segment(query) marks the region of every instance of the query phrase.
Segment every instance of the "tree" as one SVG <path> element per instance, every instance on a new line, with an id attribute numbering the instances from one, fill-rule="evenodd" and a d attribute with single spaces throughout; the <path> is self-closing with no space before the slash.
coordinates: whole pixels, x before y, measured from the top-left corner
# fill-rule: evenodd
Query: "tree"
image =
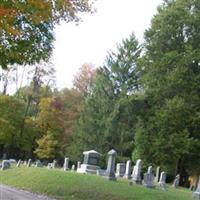
<path id="1" fill-rule="evenodd" d="M 49 131 L 54 137 L 58 136 L 57 137 L 63 132 L 64 126 L 63 119 L 64 121 L 62 109 L 63 107 L 61 102 L 59 98 L 53 97 L 50 97 L 41 99 L 39 105 L 39 111 L 37 117 L 37 124 L 42 134 L 47 134 Z"/>
<path id="2" fill-rule="evenodd" d="M 60 144 L 63 154 L 67 153 L 66 152 L 67 147 L 71 146 L 70 141 L 71 143 L 70 138 L 74 133 L 75 126 L 84 108 L 84 98 L 80 92 L 74 89 L 63 89 L 58 95 L 62 104 L 63 119 L 64 127 L 64 131 L 61 133 L 60 138 Z"/>
<path id="3" fill-rule="evenodd" d="M 37 140 L 38 147 L 37 148 L 34 152 L 39 158 L 44 159 L 51 159 L 55 158 L 57 152 L 56 151 L 57 146 L 58 148 L 58 144 L 57 140 L 54 139 L 51 134 L 46 134 L 48 135 L 44 135 L 41 139 Z"/>
<path id="4" fill-rule="evenodd" d="M 74 134 L 72 135 L 71 144 L 68 149 L 68 153 L 74 161 L 81 157 L 84 150 L 94 149 L 102 153 L 113 147 L 113 138 L 111 133 L 110 135 L 109 128 L 105 126 L 109 123 L 108 118 L 113 108 L 112 104 L 114 96 L 114 92 L 112 83 L 109 79 L 107 74 L 101 71 L 100 70 L 97 74 L 92 90 L 91 94 L 87 96 L 85 100 L 83 112 L 81 114 L 80 118 L 77 123 Z"/>
<path id="5" fill-rule="evenodd" d="M 11 156 L 17 156 L 18 151 L 21 147 L 21 143 L 20 139 L 21 139 L 19 132 L 23 116 L 24 108 L 25 108 L 23 102 L 19 101 L 14 98 L 10 96 L 4 95 L 0 95 L 0 114 L 1 112 L 0 120 L 0 124 L 1 128 L 0 133 L 0 145 L 1 151 L 6 153 Z"/>
<path id="6" fill-rule="evenodd" d="M 96 70 L 94 69 L 92 64 L 85 63 L 78 69 L 80 70 L 76 73 L 74 77 L 73 84 L 74 88 L 76 89 L 85 97 L 90 94 L 93 82 L 94 82 L 96 74 Z"/>
<path id="7" fill-rule="evenodd" d="M 31 156 L 32 156 L 33 150 L 35 147 L 35 139 L 37 139 L 41 136 L 39 131 L 36 125 L 36 121 L 34 117 L 28 116 L 24 119 L 24 112 L 26 108 L 26 106 L 24 102 L 20 99 L 18 99 L 12 96 L 4 95 L 0 95 L 0 114 L 1 112 L 0 120 L 0 124 L 1 128 L 0 133 L 0 151 L 6 153 L 9 157 L 22 158 L 27 158 Z M 20 130 L 22 125 L 23 122 L 24 124 L 24 133 L 22 136 Z"/>
<path id="8" fill-rule="evenodd" d="M 91 5 L 89 4 L 89 0 L 82 1 L 82 0 L 71 1 L 61 0 L 40 0 L 10 1 L 3 0 L 0 4 L 0 58 L 1 56 L 0 65 L 2 68 L 6 68 L 10 65 L 17 64 L 22 65 L 29 64 L 34 64 L 42 60 L 47 60 L 51 55 L 53 47 L 54 35 L 53 29 L 61 20 L 70 21 L 79 21 L 79 16 L 77 15 L 81 12 L 87 12 L 91 11 Z"/>
<path id="9" fill-rule="evenodd" d="M 133 130 L 135 118 L 133 114 L 133 108 L 134 100 L 130 95 L 137 93 L 139 86 L 139 78 L 136 71 L 136 67 L 137 59 L 139 58 L 141 50 L 137 40 L 133 34 L 127 39 L 122 41 L 122 44 L 118 45 L 116 53 L 111 52 L 107 58 L 104 67 L 100 68 L 97 72 L 96 78 L 92 87 L 91 93 L 87 96 L 83 112 L 77 125 L 76 131 L 74 135 L 72 144 L 79 147 L 79 149 L 75 149 L 72 145 L 72 154 L 77 154 L 78 157 L 84 149 L 95 149 L 101 152 L 107 152 L 110 148 L 115 148 L 118 152 L 121 162 L 126 157 L 130 157 L 132 149 L 134 132 Z M 98 140 L 98 143 L 94 142 Z"/>
<path id="10" fill-rule="evenodd" d="M 199 66 L 200 54 L 200 37 L 199 33 L 200 13 L 199 14 L 200 2 L 197 0 L 178 0 L 174 1 L 166 1 L 158 8 L 158 14 L 154 16 L 151 26 L 145 33 L 145 52 L 143 57 L 140 62 L 143 85 L 148 106 L 148 110 L 138 125 L 136 133 L 134 155 L 138 154 L 146 162 L 152 161 L 156 164 L 160 164 L 172 174 L 179 173 L 187 181 L 187 174 L 192 169 L 197 172 L 200 169 L 197 167 L 199 146 L 196 141 L 200 139 L 199 128 L 199 122 L 200 98 L 199 94 L 200 88 L 199 84 L 200 78 L 200 70 Z M 196 159 L 193 158 L 196 153 Z"/>
<path id="11" fill-rule="evenodd" d="M 55 71 L 53 67 L 52 68 L 51 63 L 41 63 L 37 65 L 36 65 L 33 70 L 30 70 L 28 74 L 30 75 L 31 79 L 31 81 L 30 86 L 19 89 L 16 93 L 16 96 L 19 97 L 19 95 L 23 96 L 26 103 L 26 108 L 24 114 L 24 116 L 21 128 L 21 135 L 23 135 L 24 131 L 25 119 L 29 114 L 32 116 L 36 116 L 38 112 L 38 106 L 41 98 L 49 96 L 51 94 L 51 90 L 52 82 L 54 85 L 55 79 L 55 74 L 54 76 Z"/>
<path id="12" fill-rule="evenodd" d="M 104 66 L 110 73 L 109 77 L 112 81 L 114 85 L 116 93 L 123 96 L 124 95 L 126 96 L 136 92 L 140 89 L 140 83 L 138 71 L 136 66 L 137 66 L 138 59 L 140 56 L 141 51 L 141 47 L 134 34 L 133 33 L 126 39 L 122 40 L 122 43 L 117 45 L 117 49 L 116 52 L 111 51 L 107 57 L 105 66 Z"/>

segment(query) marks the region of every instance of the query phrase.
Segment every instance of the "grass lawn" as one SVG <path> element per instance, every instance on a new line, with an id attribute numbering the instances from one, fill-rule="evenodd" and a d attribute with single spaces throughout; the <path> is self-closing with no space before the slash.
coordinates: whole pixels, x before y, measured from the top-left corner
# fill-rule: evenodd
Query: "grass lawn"
<path id="1" fill-rule="evenodd" d="M 177 189 L 168 186 L 167 191 L 164 191 L 158 188 L 154 189 L 148 189 L 140 185 L 135 185 L 130 186 L 127 180 L 120 179 L 115 182 L 109 181 L 102 177 L 98 177 L 94 175 L 89 175 L 79 174 L 71 172 L 65 172 L 59 169 L 33 168 L 22 167 L 18 168 L 13 167 L 4 171 L 0 171 L 0 184 L 8 185 L 29 190 L 35 192 L 48 195 L 60 200 L 126 200 L 192 200 L 192 192 L 186 189 L 181 188 Z"/>

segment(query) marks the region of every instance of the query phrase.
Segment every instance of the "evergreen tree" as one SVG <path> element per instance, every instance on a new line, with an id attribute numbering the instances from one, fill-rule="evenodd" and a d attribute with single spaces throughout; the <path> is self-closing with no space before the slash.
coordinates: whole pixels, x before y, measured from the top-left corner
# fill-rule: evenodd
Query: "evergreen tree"
<path id="1" fill-rule="evenodd" d="M 175 173 L 179 173 L 186 178 L 187 173 L 192 169 L 197 172 L 199 169 L 199 154 L 195 154 L 200 150 L 200 145 L 196 144 L 200 137 L 199 131 L 200 129 L 200 119 L 199 115 L 200 105 L 200 84 L 200 25 L 200 1 L 196 0 L 177 0 L 175 1 L 166 1 L 159 7 L 157 15 L 153 18 L 151 26 L 145 33 L 145 53 L 140 63 L 144 89 L 149 108 L 138 124 L 135 139 L 135 144 L 136 148 L 134 152 L 134 156 L 139 156 L 146 162 L 150 161 L 160 165 L 167 169 L 171 174 Z"/>
<path id="2" fill-rule="evenodd" d="M 135 117 L 132 111 L 132 103 L 133 99 L 130 95 L 137 92 L 139 88 L 139 78 L 136 69 L 136 64 L 137 60 L 140 55 L 141 48 L 139 47 L 138 42 L 133 34 L 127 39 L 122 41 L 122 44 L 118 45 L 116 53 L 110 52 L 106 60 L 106 64 L 97 73 L 96 79 L 92 88 L 91 94 L 86 98 L 85 108 L 77 125 L 76 132 L 72 140 L 76 148 L 77 146 L 81 149 L 76 149 L 77 153 L 76 155 L 80 155 L 83 150 L 94 149 L 99 151 L 102 153 L 106 153 L 109 149 L 114 148 L 118 151 L 118 155 L 123 159 L 123 157 L 130 157 L 133 143 L 133 129 Z M 71 146 L 71 152 L 75 152 L 75 148 Z"/>

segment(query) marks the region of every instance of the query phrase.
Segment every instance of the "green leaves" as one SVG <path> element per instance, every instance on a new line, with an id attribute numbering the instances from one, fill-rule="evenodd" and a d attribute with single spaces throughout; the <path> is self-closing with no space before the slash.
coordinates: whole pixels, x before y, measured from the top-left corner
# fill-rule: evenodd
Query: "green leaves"
<path id="1" fill-rule="evenodd" d="M 193 167 L 195 161 L 193 156 L 195 152 L 199 151 L 199 147 L 195 145 L 195 141 L 200 137 L 199 132 L 197 129 L 199 122 L 198 114 L 200 109 L 199 82 L 200 71 L 199 62 L 200 58 L 199 53 L 200 31 L 198 27 L 200 16 L 199 8 L 200 2 L 195 0 L 178 0 L 166 2 L 158 9 L 158 14 L 154 16 L 151 26 L 145 33 L 145 53 L 140 61 L 140 69 L 142 72 L 142 83 L 144 88 L 145 96 L 148 107 L 148 112 L 141 116 L 141 119 L 136 130 L 134 155 L 140 156 L 147 163 L 151 161 L 166 168 L 172 173 L 177 173 L 179 169 L 182 176 L 184 171 L 193 168 L 193 172 L 199 168 Z"/>
<path id="2" fill-rule="evenodd" d="M 110 52 L 106 60 L 104 67 L 99 69 L 97 72 L 96 78 L 92 86 L 91 93 L 87 96 L 84 109 L 76 128 L 73 138 L 72 145 L 69 152 L 74 155 L 80 155 L 83 150 L 90 149 L 94 149 L 100 152 L 105 153 L 112 148 L 116 148 L 122 162 L 126 157 L 130 157 L 133 145 L 133 136 L 134 132 L 133 129 L 135 117 L 133 114 L 133 99 L 131 98 L 131 94 L 139 90 L 139 78 L 136 69 L 136 64 L 140 55 L 141 49 L 133 33 L 128 39 L 122 41 L 122 43 L 117 46 L 117 52 Z"/>

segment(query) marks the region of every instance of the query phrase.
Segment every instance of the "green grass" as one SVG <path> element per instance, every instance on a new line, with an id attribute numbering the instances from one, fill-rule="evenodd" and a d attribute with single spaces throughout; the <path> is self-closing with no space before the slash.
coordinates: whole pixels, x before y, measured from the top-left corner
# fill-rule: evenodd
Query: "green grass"
<path id="1" fill-rule="evenodd" d="M 154 189 L 148 189 L 140 185 L 135 185 L 129 186 L 128 181 L 120 179 L 115 182 L 109 181 L 102 177 L 98 177 L 94 175 L 88 175 L 80 174 L 69 172 L 65 172 L 61 170 L 57 169 L 53 169 L 49 170 L 45 168 L 30 168 L 22 167 L 18 168 L 12 167 L 13 168 L 4 171 L 0 171 L 0 183 L 3 184 L 25 189 L 38 193 L 44 194 L 57 198 L 55 199 L 78 200 L 192 200 L 192 194 L 189 190 L 181 188 L 175 189 L 169 186 L 168 187 L 166 192 L 158 188 Z"/>

